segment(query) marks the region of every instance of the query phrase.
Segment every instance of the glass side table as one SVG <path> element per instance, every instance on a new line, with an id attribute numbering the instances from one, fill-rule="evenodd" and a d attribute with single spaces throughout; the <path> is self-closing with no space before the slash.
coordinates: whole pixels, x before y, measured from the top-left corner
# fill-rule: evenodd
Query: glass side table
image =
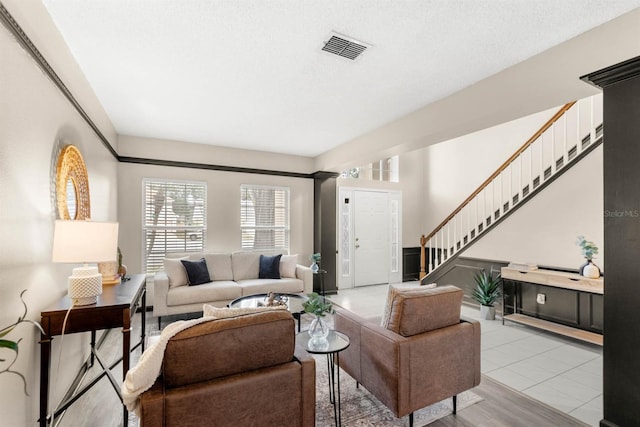
<path id="1" fill-rule="evenodd" d="M 311 339 L 308 333 L 304 332 L 296 335 L 296 345 L 301 347 L 311 354 L 325 354 L 327 358 L 327 365 L 329 385 L 329 397 L 334 409 L 334 420 L 336 426 L 341 426 L 340 387 L 340 376 L 339 353 L 349 347 L 350 343 L 349 337 L 343 333 L 331 330 L 325 342 L 318 343 Z"/>

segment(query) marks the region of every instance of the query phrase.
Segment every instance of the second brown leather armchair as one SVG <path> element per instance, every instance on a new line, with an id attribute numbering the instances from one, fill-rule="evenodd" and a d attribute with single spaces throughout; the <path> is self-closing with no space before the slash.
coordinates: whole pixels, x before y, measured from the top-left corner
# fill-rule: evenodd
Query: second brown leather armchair
<path id="1" fill-rule="evenodd" d="M 410 425 L 413 425 L 413 412 L 444 399 L 453 397 L 455 410 L 455 395 L 480 384 L 480 324 L 476 321 L 459 319 L 463 291 L 453 285 L 398 294 L 391 301 L 388 327 L 380 327 L 380 322 L 368 321 L 347 310 L 336 309 L 335 320 L 335 329 L 349 335 L 351 346 L 340 354 L 340 366 L 350 375 L 389 408 L 398 418 L 410 414 Z"/>

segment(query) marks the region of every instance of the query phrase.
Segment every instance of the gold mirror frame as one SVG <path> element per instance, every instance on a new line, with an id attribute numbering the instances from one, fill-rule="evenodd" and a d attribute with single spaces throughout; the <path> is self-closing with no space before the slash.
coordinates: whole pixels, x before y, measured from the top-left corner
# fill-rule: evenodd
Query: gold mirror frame
<path id="1" fill-rule="evenodd" d="M 90 203 L 88 177 L 86 167 L 81 154 L 75 146 L 71 145 L 66 145 L 61 151 L 58 157 L 56 172 L 56 195 L 58 214 L 60 219 L 71 220 L 84 220 L 90 218 Z M 71 181 L 75 190 L 75 216 L 71 217 L 68 204 L 68 182 Z"/>

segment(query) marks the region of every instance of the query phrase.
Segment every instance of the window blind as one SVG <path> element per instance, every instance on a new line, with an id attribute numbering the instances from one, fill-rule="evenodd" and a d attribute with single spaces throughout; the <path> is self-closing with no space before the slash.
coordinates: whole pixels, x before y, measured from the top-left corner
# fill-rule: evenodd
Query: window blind
<path id="1" fill-rule="evenodd" d="M 241 227 L 241 248 L 246 249 L 282 249 L 288 251 L 289 247 L 289 211 L 290 207 L 289 198 L 289 188 L 284 187 L 241 185 L 240 223 Z"/>
<path id="2" fill-rule="evenodd" d="M 207 187 L 205 182 L 172 181 L 149 179 L 143 179 L 143 214 L 144 270 L 148 273 L 153 273 L 163 268 L 163 260 L 169 252 L 200 252 L 204 250 L 206 233 L 206 201 Z"/>

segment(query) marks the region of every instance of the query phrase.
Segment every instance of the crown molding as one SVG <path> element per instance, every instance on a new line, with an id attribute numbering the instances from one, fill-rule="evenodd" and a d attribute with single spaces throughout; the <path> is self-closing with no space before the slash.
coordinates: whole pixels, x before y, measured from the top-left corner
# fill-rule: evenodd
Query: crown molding
<path id="1" fill-rule="evenodd" d="M 640 56 L 628 60 L 605 68 L 580 77 L 580 79 L 599 88 L 603 89 L 614 84 L 640 76 Z"/>

